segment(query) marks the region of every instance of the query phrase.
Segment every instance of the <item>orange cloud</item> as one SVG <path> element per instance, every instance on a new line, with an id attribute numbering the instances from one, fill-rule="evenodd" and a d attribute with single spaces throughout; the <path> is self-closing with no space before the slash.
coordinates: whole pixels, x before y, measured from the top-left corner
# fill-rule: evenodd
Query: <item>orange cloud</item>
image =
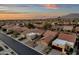
<path id="1" fill-rule="evenodd" d="M 56 17 L 61 16 L 66 14 L 64 13 L 25 13 L 27 14 L 19 13 L 0 13 L 0 19 L 3 20 L 13 20 L 20 19 L 18 20 L 27 19 L 36 19 L 45 18 L 52 17 Z"/>
<path id="2" fill-rule="evenodd" d="M 42 6 L 48 9 L 58 9 L 60 7 L 55 4 L 43 4 Z"/>

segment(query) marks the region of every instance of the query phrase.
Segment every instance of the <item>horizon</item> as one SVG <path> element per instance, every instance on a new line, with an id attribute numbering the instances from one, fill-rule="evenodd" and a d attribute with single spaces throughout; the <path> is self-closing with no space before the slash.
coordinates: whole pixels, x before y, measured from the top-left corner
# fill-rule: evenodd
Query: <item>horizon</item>
<path id="1" fill-rule="evenodd" d="M 0 4 L 0 19 L 37 19 L 42 18 L 40 19 L 47 18 L 51 18 L 65 15 L 73 13 L 79 13 L 79 4 Z"/>

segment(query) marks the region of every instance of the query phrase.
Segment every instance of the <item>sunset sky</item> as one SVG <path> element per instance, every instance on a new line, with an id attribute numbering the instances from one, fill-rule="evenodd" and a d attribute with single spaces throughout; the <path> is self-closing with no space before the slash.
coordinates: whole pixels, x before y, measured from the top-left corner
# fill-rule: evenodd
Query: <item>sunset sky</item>
<path id="1" fill-rule="evenodd" d="M 79 13 L 79 5 L 77 4 L 69 4 L 71 5 L 67 4 L 56 4 L 58 5 L 54 4 L 0 4 L 0 18 L 3 18 L 1 19 L 6 18 L 13 18 L 11 17 L 16 18 L 28 18 L 26 19 L 31 18 L 39 18 L 50 17 L 54 17 L 63 15 L 71 13 Z"/>

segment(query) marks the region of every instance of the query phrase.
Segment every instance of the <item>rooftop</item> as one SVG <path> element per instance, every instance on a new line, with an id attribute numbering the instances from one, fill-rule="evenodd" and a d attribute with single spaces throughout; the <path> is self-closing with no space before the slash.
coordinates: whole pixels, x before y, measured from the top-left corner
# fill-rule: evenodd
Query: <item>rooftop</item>
<path id="1" fill-rule="evenodd" d="M 59 33 L 55 31 L 53 31 L 48 30 L 42 35 L 46 37 L 47 36 L 53 36 L 53 37 L 57 35 Z"/>
<path id="2" fill-rule="evenodd" d="M 43 35 L 45 36 L 41 38 L 42 42 L 44 42 L 48 44 L 55 38 L 58 33 L 59 32 L 48 31 Z"/>
<path id="3" fill-rule="evenodd" d="M 45 31 L 46 30 L 36 28 L 35 29 L 31 29 L 30 33 L 31 32 L 38 33 L 42 35 Z"/>
<path id="4" fill-rule="evenodd" d="M 41 38 L 42 42 L 44 42 L 48 44 L 51 42 L 49 41 L 52 41 L 54 37 L 50 36 L 45 37 Z"/>
<path id="5" fill-rule="evenodd" d="M 65 40 L 71 42 L 73 42 L 73 44 L 76 40 L 76 35 L 74 34 L 68 34 L 60 33 L 58 37 L 60 39 Z"/>
<path id="6" fill-rule="evenodd" d="M 66 26 L 63 26 L 63 30 L 72 30 L 73 28 L 73 26 L 69 25 L 71 26 L 68 25 L 69 26 L 64 25 Z"/>
<path id="7" fill-rule="evenodd" d="M 23 32 L 21 33 L 25 35 L 28 33 L 39 33 L 41 36 L 45 31 L 44 30 L 35 28 L 36 29 L 27 29 Z"/>
<path id="8" fill-rule="evenodd" d="M 77 27 L 76 26 L 75 31 L 79 31 L 79 27 Z"/>
<path id="9" fill-rule="evenodd" d="M 9 30 L 12 30 L 20 33 L 29 29 L 26 27 L 22 27 L 15 25 L 6 25 L 1 27 Z"/>

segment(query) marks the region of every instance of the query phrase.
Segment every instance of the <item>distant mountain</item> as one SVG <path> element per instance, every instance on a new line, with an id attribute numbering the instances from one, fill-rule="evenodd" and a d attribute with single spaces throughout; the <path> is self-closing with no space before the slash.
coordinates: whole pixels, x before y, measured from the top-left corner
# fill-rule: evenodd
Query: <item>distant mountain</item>
<path id="1" fill-rule="evenodd" d="M 63 18 L 79 18 L 79 13 L 73 13 L 60 17 Z"/>

